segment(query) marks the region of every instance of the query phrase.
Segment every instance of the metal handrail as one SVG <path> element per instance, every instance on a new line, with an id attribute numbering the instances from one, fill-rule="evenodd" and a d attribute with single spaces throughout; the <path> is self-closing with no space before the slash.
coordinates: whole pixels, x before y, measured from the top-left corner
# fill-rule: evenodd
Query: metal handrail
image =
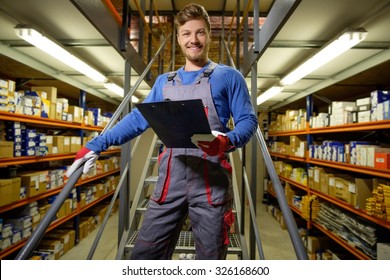
<path id="1" fill-rule="evenodd" d="M 262 151 L 265 163 L 274 188 L 276 193 L 276 196 L 284 218 L 285 218 L 286 224 L 294 249 L 299 260 L 307 260 L 308 258 L 305 247 L 304 246 L 290 208 L 287 201 L 284 191 L 278 176 L 274 165 L 268 150 L 263 136 L 259 127 L 256 133 L 256 137 L 259 145 Z"/>
<path id="2" fill-rule="evenodd" d="M 82 164 L 70 177 L 65 185 L 51 206 L 29 238 L 26 243 L 21 249 L 15 259 L 18 260 L 23 260 L 30 256 L 33 251 L 36 247 L 42 238 L 60 208 L 81 176 L 84 164 Z M 106 126 L 100 134 L 103 134 L 113 127 L 116 122 L 119 118 L 125 108 L 129 103 L 134 92 L 139 86 L 149 71 L 153 64 L 155 60 L 159 55 L 162 50 L 163 50 L 171 35 L 168 35 L 162 43 L 152 59 L 151 60 L 138 79 L 135 84 L 125 96 L 115 112 Z"/>

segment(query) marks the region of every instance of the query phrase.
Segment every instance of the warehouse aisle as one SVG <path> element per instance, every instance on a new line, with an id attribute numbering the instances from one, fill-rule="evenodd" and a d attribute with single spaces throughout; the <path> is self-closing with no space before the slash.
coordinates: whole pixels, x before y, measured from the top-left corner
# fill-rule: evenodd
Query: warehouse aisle
<path id="1" fill-rule="evenodd" d="M 266 205 L 259 203 L 258 206 L 258 220 L 260 231 L 262 245 L 266 261 L 267 260 L 296 260 L 296 255 L 294 250 L 287 230 L 283 230 L 277 220 L 267 212 Z M 93 260 L 114 260 L 116 255 L 118 223 L 118 210 L 110 217 L 105 230 L 99 243 L 99 245 L 94 254 Z M 60 260 L 85 260 L 87 257 L 96 236 L 98 229 L 96 229 L 91 233 L 76 246 L 64 255 Z M 237 259 L 234 254 L 233 259 Z"/>

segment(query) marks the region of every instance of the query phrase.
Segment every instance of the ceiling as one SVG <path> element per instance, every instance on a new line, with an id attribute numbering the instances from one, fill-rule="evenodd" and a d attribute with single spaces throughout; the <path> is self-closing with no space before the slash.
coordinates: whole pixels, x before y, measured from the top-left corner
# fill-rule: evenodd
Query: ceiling
<path id="1" fill-rule="evenodd" d="M 256 57 L 257 67 L 257 89 L 251 89 L 251 72 L 245 73 L 250 91 L 259 95 L 270 87 L 278 83 L 281 78 L 315 52 L 323 45 L 347 28 L 364 27 L 368 33 L 366 40 L 344 54 L 284 90 L 281 95 L 260 105 L 258 109 L 276 109 L 282 106 L 304 106 L 303 97 L 315 93 L 319 102 L 341 99 L 355 99 L 360 96 L 368 95 L 374 89 L 390 89 L 390 1 L 386 0 L 301 0 L 297 6 L 265 50 Z M 0 77 L 16 80 L 21 89 L 33 85 L 57 86 L 59 96 L 70 99 L 71 103 L 77 104 L 80 90 L 87 92 L 87 106 L 100 106 L 105 111 L 114 111 L 121 99 L 116 97 L 102 85 L 93 81 L 18 38 L 13 29 L 18 24 L 30 24 L 62 44 L 72 53 L 102 73 L 112 81 L 122 86 L 124 82 L 125 62 L 124 58 L 129 52 L 132 66 L 131 75 L 131 85 L 135 84 L 141 74 L 146 62 L 135 56 L 133 46 L 124 53 L 112 46 L 117 43 L 112 39 L 121 30 L 110 12 L 99 18 L 99 8 L 105 0 L 72 0 L 42 0 L 26 1 L 2 0 L 0 8 Z M 196 1 L 205 6 L 211 15 L 221 15 L 224 10 L 228 16 L 232 14 L 236 6 L 237 0 L 219 0 L 207 1 Z M 159 15 L 172 15 L 184 5 L 193 1 L 171 0 L 154 1 Z M 142 81 L 134 95 L 142 99 L 149 91 L 154 79 Z M 266 17 L 275 4 L 273 0 L 260 0 L 260 15 Z M 263 28 L 273 23 L 274 18 L 270 17 L 265 20 Z M 111 0 L 112 4 L 120 9 L 123 1 Z M 130 10 L 137 11 L 135 1 L 130 0 Z M 240 11 L 244 12 L 244 0 L 240 0 Z M 145 10 L 149 10 L 149 1 L 145 1 Z M 245 55 L 241 67 L 245 66 Z M 288 0 L 276 0 L 284 3 Z M 225 26 L 229 29 L 230 21 Z M 253 11 L 252 3 L 249 11 Z M 108 28 L 104 32 L 102 27 Z"/>

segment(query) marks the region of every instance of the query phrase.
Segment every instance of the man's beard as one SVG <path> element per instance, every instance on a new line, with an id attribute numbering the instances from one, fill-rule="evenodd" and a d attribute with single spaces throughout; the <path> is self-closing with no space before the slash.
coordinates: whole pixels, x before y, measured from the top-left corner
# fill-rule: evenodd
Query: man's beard
<path id="1" fill-rule="evenodd" d="M 207 45 L 206 47 L 205 45 L 201 52 L 195 55 L 191 55 L 188 51 L 187 53 L 187 48 L 181 48 L 183 53 L 188 60 L 196 63 L 205 61 L 206 59 L 207 61 L 207 57 L 209 46 Z"/>

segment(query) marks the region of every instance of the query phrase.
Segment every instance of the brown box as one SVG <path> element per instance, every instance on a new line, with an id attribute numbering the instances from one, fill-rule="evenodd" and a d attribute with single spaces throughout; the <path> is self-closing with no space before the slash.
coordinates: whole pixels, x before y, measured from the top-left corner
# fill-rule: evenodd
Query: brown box
<path id="1" fill-rule="evenodd" d="M 320 184 L 320 189 L 319 189 L 322 193 L 329 194 L 329 183 L 330 177 L 332 177 L 335 175 L 328 173 L 323 172 L 321 173 Z"/>
<path id="2" fill-rule="evenodd" d="M 56 119 L 56 103 L 51 102 L 50 104 L 49 119 Z"/>
<path id="3" fill-rule="evenodd" d="M 14 143 L 11 141 L 0 141 L 0 158 L 6 158 L 13 157 L 14 155 Z"/>
<path id="4" fill-rule="evenodd" d="M 349 190 L 349 181 L 343 178 L 337 177 L 335 178 L 335 182 L 334 197 L 335 197 L 346 202 L 351 204 L 352 202 L 352 194 Z"/>
<path id="5" fill-rule="evenodd" d="M 81 149 L 81 137 L 79 136 L 71 136 L 70 143 L 71 141 L 70 148 L 70 153 L 77 153 L 77 151 Z"/>
<path id="6" fill-rule="evenodd" d="M 320 191 L 321 177 L 321 176 L 324 172 L 324 169 L 320 167 L 315 166 L 314 168 L 313 181 L 313 189 L 319 191 Z"/>
<path id="7" fill-rule="evenodd" d="M 63 244 L 58 240 L 46 239 L 42 239 L 38 246 L 38 250 L 41 249 L 50 250 L 54 252 L 55 259 L 59 259 L 63 254 Z"/>
<path id="8" fill-rule="evenodd" d="M 365 209 L 366 205 L 366 199 L 372 196 L 373 184 L 373 180 L 371 179 L 367 179 L 357 178 L 356 177 L 355 182 L 354 190 L 350 190 L 355 194 L 355 198 L 352 204 L 355 208 L 360 209 Z"/>
<path id="9" fill-rule="evenodd" d="M 0 179 L 0 206 L 2 206 L 18 201 L 20 198 L 20 196 L 21 178 L 17 177 L 18 178 L 4 179 Z"/>
<path id="10" fill-rule="evenodd" d="M 330 243 L 330 238 L 326 236 L 307 236 L 307 251 L 310 253 L 315 254 L 318 250 L 323 249 L 327 249 Z"/>
<path id="11" fill-rule="evenodd" d="M 32 89 L 30 90 L 35 91 L 42 91 L 46 93 L 46 99 L 53 103 L 55 103 L 57 100 L 57 89 L 56 87 L 40 86 L 34 86 L 30 88 Z M 42 96 L 42 93 L 41 94 Z"/>
<path id="12" fill-rule="evenodd" d="M 64 138 L 63 153 L 68 154 L 70 153 L 71 145 L 71 137 L 69 136 L 63 136 Z"/>
<path id="13" fill-rule="evenodd" d="M 69 106 L 68 109 L 68 113 L 72 115 L 73 119 L 73 122 L 80 123 L 80 124 L 83 123 L 84 116 L 83 112 L 83 108 L 76 106 Z"/>
<path id="14" fill-rule="evenodd" d="M 56 102 L 55 104 L 55 108 L 54 119 L 59 120 L 63 120 L 63 114 L 62 107 L 62 103 Z"/>
<path id="15" fill-rule="evenodd" d="M 70 249 L 70 243 L 69 245 L 70 239 L 70 234 L 65 232 L 62 232 L 52 231 L 46 234 L 45 233 L 44 239 L 53 240 L 57 240 L 61 242 L 63 246 L 63 254 L 67 253 Z"/>
<path id="16" fill-rule="evenodd" d="M 46 146 L 48 149 L 48 154 L 52 154 L 53 152 L 53 136 L 51 135 L 46 135 Z"/>
<path id="17" fill-rule="evenodd" d="M 64 136 L 53 136 L 53 147 L 57 147 L 57 154 L 63 154 L 64 152 Z"/>
<path id="18" fill-rule="evenodd" d="M 44 172 L 39 172 L 25 173 L 21 175 L 21 186 L 26 188 L 27 193 L 27 197 L 31 197 L 42 193 L 46 191 L 47 184 L 45 175 L 48 171 Z"/>
<path id="19" fill-rule="evenodd" d="M 68 246 L 69 244 L 69 250 L 73 248 L 75 245 L 76 237 L 75 239 L 76 234 L 75 230 L 71 229 L 58 228 L 53 231 L 57 234 L 68 234 L 69 236 L 69 241 Z M 69 225 L 72 226 L 74 225 Z"/>

